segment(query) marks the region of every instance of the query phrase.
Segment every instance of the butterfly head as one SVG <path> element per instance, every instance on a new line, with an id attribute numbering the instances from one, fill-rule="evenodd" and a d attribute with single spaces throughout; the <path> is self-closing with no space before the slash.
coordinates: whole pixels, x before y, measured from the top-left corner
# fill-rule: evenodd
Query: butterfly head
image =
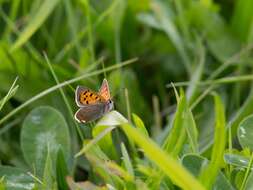
<path id="1" fill-rule="evenodd" d="M 109 99 L 106 104 L 105 111 L 105 112 L 109 112 L 110 111 L 114 108 L 114 104 L 112 100 L 110 99 Z"/>

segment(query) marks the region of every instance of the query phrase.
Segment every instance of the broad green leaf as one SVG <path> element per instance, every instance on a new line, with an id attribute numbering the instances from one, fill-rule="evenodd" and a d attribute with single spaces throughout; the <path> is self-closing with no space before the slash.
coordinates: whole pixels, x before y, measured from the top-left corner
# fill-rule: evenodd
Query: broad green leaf
<path id="1" fill-rule="evenodd" d="M 237 110 L 235 115 L 231 120 L 229 123 L 229 127 L 231 127 L 232 135 L 232 137 L 235 137 L 238 133 L 238 129 L 239 125 L 244 118 L 252 114 L 253 110 L 253 91 L 251 88 L 251 91 L 241 107 Z"/>
<path id="2" fill-rule="evenodd" d="M 246 117 L 239 125 L 237 133 L 237 136 L 242 147 L 245 148 L 250 148 L 252 152 L 253 148 L 253 144 L 252 140 L 253 136 L 253 115 L 249 115 L 251 116 Z"/>
<path id="3" fill-rule="evenodd" d="M 224 156 L 224 159 L 227 164 L 230 164 L 238 167 L 242 169 L 244 169 L 248 167 L 250 159 L 247 157 L 240 155 L 234 154 L 230 154 L 226 153 Z"/>
<path id="4" fill-rule="evenodd" d="M 33 190 L 33 189 L 35 186 L 34 179 L 26 173 L 28 172 L 18 168 L 7 166 L 0 166 L 0 180 L 3 176 L 4 183 L 6 188 L 6 190 Z"/>
<path id="5" fill-rule="evenodd" d="M 142 149 L 146 156 L 156 164 L 160 170 L 164 172 L 173 182 L 184 189 L 204 190 L 205 188 L 200 184 L 196 178 L 195 178 L 170 155 L 168 154 L 163 150 L 149 138 L 145 136 L 138 130 L 132 126 L 128 124 L 123 124 L 125 125 L 121 125 L 122 128 L 126 134 L 131 137 L 134 142 Z"/>
<path id="6" fill-rule="evenodd" d="M 68 159 L 70 155 L 70 138 L 68 128 L 65 120 L 61 113 L 51 107 L 47 106 L 41 106 L 31 111 L 25 119 L 22 127 L 21 136 L 21 147 L 26 161 L 32 168 L 34 165 L 37 175 L 42 176 L 45 165 L 47 152 L 48 148 L 53 164 L 54 168 L 57 155 L 59 148 L 62 148 L 65 156 Z"/>
<path id="7" fill-rule="evenodd" d="M 14 44 L 11 49 L 13 51 L 17 49 L 23 45 L 40 27 L 45 21 L 54 9 L 56 5 L 61 1 L 58 0 L 44 0 L 42 4 L 38 11 L 34 14 L 36 15 L 31 15 L 31 19 L 28 24 L 22 32 L 15 43 Z"/>
<path id="8" fill-rule="evenodd" d="M 210 163 L 202 170 L 200 177 L 200 179 L 207 189 L 210 189 L 215 181 L 215 179 L 221 166 L 223 162 L 223 156 L 226 144 L 226 139 L 225 116 L 225 112 L 223 104 L 220 98 L 217 94 L 214 95 L 215 107 L 215 113 L 216 117 L 215 122 L 215 132 L 214 141 Z"/>
<path id="9" fill-rule="evenodd" d="M 182 159 L 182 163 L 194 176 L 198 177 L 201 172 L 202 168 L 209 164 L 209 161 L 203 157 L 198 155 L 192 154 L 187 154 L 189 155 L 185 155 Z M 229 183 L 228 178 L 227 180 L 225 176 L 219 169 L 218 173 L 215 178 L 215 181 L 212 188 L 210 189 L 221 190 L 234 190 L 233 186 Z"/>

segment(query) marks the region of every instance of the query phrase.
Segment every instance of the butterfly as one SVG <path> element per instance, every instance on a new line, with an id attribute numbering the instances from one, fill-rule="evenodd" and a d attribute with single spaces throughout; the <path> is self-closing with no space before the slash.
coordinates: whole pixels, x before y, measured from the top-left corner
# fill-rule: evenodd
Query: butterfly
<path id="1" fill-rule="evenodd" d="M 99 91 L 95 92 L 88 88 L 87 87 L 77 86 L 75 93 L 75 99 L 76 103 L 79 108 L 79 109 L 75 114 L 75 119 L 80 123 L 85 123 L 96 120 L 105 114 L 113 109 L 113 101 L 111 100 L 108 82 L 106 81 L 108 80 L 104 79 Z"/>

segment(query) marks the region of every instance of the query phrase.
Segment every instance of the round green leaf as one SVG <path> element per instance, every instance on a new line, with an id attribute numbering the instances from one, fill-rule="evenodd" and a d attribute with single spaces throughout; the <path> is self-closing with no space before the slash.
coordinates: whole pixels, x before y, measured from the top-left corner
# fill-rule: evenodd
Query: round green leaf
<path id="1" fill-rule="evenodd" d="M 21 133 L 21 145 L 22 149 L 25 159 L 30 166 L 31 167 L 36 169 L 36 173 L 42 177 L 46 159 L 48 152 L 50 153 L 50 157 L 52 158 L 53 164 L 55 164 L 58 149 L 61 147 L 64 153 L 66 158 L 68 158 L 70 154 L 70 140 L 68 128 L 64 118 L 61 113 L 54 109 L 48 106 L 44 106 L 33 109 L 28 115 L 25 119 L 23 125 Z"/>
<path id="2" fill-rule="evenodd" d="M 253 115 L 249 115 L 251 116 L 246 117 L 239 125 L 237 133 L 238 138 L 241 145 L 244 148 L 248 147 L 249 148 L 252 150 L 253 150 L 253 140 L 252 142 L 253 136 Z"/>
<path id="3" fill-rule="evenodd" d="M 202 168 L 208 164 L 209 164 L 209 161 L 203 157 L 196 154 L 187 154 L 182 158 L 182 162 L 183 166 L 195 176 L 198 177 L 201 172 Z M 225 190 L 223 189 L 230 190 L 234 190 L 233 186 L 230 183 L 223 173 L 220 171 L 219 171 L 212 189 L 221 190 Z"/>
<path id="4" fill-rule="evenodd" d="M 224 159 L 226 163 L 236 166 L 242 169 L 244 169 L 248 167 L 250 160 L 251 159 L 241 155 L 233 154 L 226 153 L 225 155 L 224 153 Z"/>
<path id="5" fill-rule="evenodd" d="M 7 166 L 0 166 L 0 178 L 3 177 L 6 186 L 6 190 L 31 190 L 35 188 L 34 180 L 32 177 L 27 174 L 27 172 L 22 170 L 18 168 Z"/>

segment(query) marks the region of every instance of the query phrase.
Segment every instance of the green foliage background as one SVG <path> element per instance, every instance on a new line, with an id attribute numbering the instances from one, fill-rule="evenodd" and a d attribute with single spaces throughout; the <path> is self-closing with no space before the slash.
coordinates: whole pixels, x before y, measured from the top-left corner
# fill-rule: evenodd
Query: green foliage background
<path id="1" fill-rule="evenodd" d="M 253 58 L 252 54 L 253 42 L 253 0 L 110 0 L 33 0 L 12 0 L 0 0 L 0 174 L 0 189 L 126 189 L 248 189 L 253 189 L 252 158 L 253 109 L 252 80 Z M 77 107 L 73 98 L 76 85 L 83 85 L 97 91 L 104 77 L 108 79 L 116 110 L 106 115 L 100 120 L 85 125 L 77 123 L 73 117 Z"/>

